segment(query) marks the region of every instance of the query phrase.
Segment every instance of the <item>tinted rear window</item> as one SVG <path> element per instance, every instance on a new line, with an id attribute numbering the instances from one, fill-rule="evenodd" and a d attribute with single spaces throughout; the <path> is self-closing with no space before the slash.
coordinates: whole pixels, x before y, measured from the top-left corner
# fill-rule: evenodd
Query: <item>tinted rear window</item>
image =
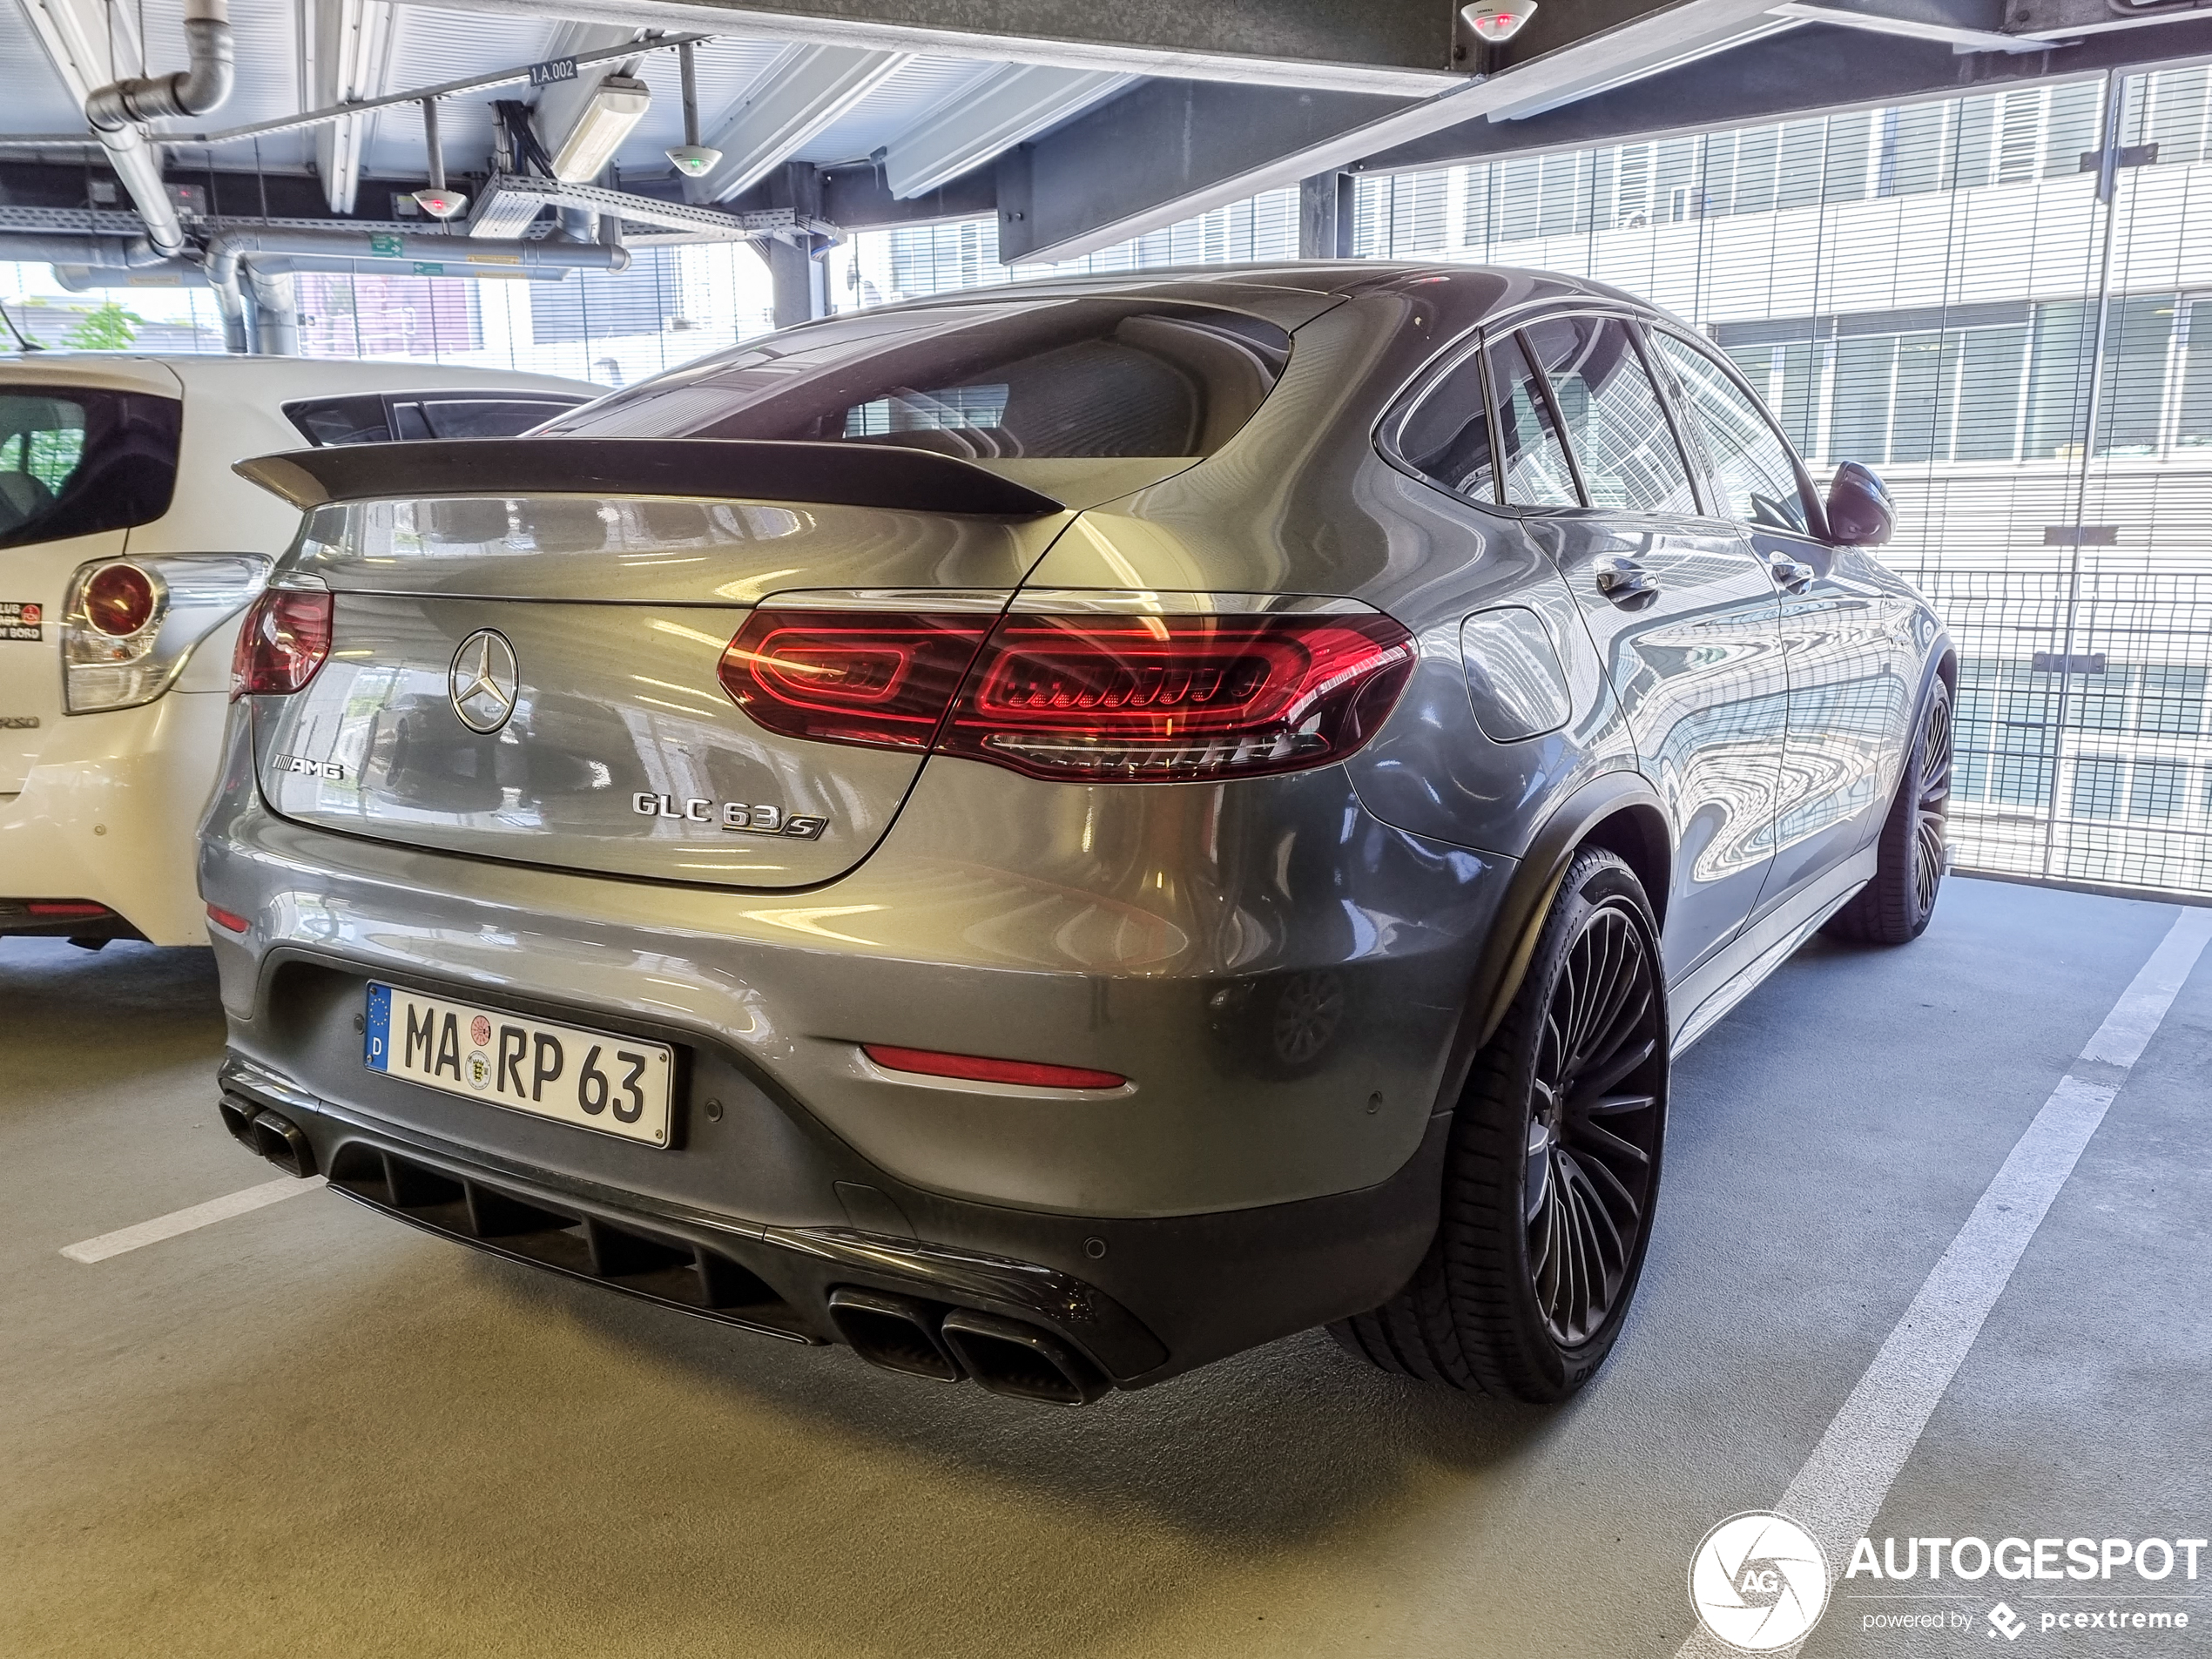
<path id="1" fill-rule="evenodd" d="M 1279 375 L 1290 351 L 1289 335 L 1273 324 L 1226 309 L 1088 299 L 970 304 L 866 315 L 815 325 L 732 350 L 618 393 L 545 428 L 549 435 L 620 437 L 696 437 L 894 444 L 967 458 L 1191 456 L 1211 453 L 1249 421 Z"/>
<path id="2" fill-rule="evenodd" d="M 516 436 L 585 400 L 552 395 L 509 396 L 464 393 L 450 395 L 367 394 L 297 401 L 286 405 L 286 414 L 304 435 L 319 447 L 421 440 Z"/>
<path id="3" fill-rule="evenodd" d="M 78 388 L 38 388 L 17 384 L 0 390 L 0 548 L 55 540 L 145 524 L 166 513 L 173 493 L 181 428 L 181 402 L 153 395 Z"/>

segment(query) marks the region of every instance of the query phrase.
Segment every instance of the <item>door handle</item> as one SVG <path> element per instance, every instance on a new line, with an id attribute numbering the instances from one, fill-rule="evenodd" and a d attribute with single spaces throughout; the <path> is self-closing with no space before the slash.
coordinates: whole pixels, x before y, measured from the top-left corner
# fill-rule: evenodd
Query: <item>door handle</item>
<path id="1" fill-rule="evenodd" d="M 1768 555 L 1768 566 L 1772 576 L 1778 583 L 1793 593 L 1803 593 L 1818 574 L 1810 564 L 1780 553 Z"/>
<path id="2" fill-rule="evenodd" d="M 1625 609 L 1639 610 L 1655 601 L 1661 589 L 1657 578 L 1631 560 L 1614 559 L 1602 563 L 1596 569 L 1595 582 L 1599 592 L 1612 603 Z"/>

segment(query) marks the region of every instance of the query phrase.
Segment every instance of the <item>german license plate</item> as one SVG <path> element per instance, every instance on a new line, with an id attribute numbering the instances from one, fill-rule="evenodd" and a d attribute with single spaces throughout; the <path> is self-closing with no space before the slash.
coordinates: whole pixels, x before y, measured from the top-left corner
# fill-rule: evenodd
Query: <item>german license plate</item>
<path id="1" fill-rule="evenodd" d="M 367 1067 L 441 1091 L 659 1147 L 669 1144 L 674 1051 L 664 1044 L 480 1008 L 373 982 L 368 990 L 364 1059 Z"/>

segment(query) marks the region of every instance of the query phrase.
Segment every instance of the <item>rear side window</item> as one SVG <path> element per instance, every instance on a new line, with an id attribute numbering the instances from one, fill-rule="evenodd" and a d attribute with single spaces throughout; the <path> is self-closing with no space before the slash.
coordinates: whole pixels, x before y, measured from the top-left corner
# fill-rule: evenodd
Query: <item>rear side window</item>
<path id="1" fill-rule="evenodd" d="M 465 393 L 448 395 L 369 394 L 297 401 L 286 406 L 286 413 L 303 435 L 319 447 L 424 440 L 516 436 L 586 401 L 554 395 L 498 396 Z"/>
<path id="2" fill-rule="evenodd" d="M 61 539 L 145 524 L 166 513 L 173 493 L 181 430 L 181 402 L 153 395 L 71 387 L 46 388 L 17 384 L 0 391 L 0 548 Z"/>
<path id="3" fill-rule="evenodd" d="M 1492 374 L 1498 405 L 1496 421 L 1505 500 L 1513 504 L 1534 507 L 1575 507 L 1581 504 L 1573 470 L 1560 437 L 1541 377 L 1531 366 L 1519 334 L 1506 336 L 1490 349 Z"/>
<path id="4" fill-rule="evenodd" d="M 1480 352 L 1470 352 L 1434 382 L 1399 428 L 1397 446 L 1402 459 L 1436 483 L 1478 502 L 1489 502 L 1497 500 L 1487 392 Z"/>
<path id="5" fill-rule="evenodd" d="M 1618 319 L 1585 315 L 1543 319 L 1526 327 L 1523 337 L 1548 374 L 1559 412 L 1593 508 L 1633 512 L 1695 514 L 1699 510 L 1687 464 L 1650 375 L 1629 327 Z"/>
<path id="6" fill-rule="evenodd" d="M 302 435 L 318 447 L 382 442 L 391 441 L 390 426 L 382 395 L 372 394 L 307 401 L 287 405 L 285 412 Z"/>
<path id="7" fill-rule="evenodd" d="M 720 354 L 620 392 L 549 427 L 549 435 L 752 439 L 901 445 L 963 458 L 1200 456 L 1217 449 L 1248 421 L 1279 377 L 1291 349 L 1289 335 L 1272 323 L 1224 309 L 1090 298 L 978 302 L 853 317 L 804 327 Z"/>
<path id="8" fill-rule="evenodd" d="M 394 432 L 398 438 L 452 439 L 516 436 L 581 403 L 582 399 L 527 399 L 475 396 L 427 397 L 417 399 L 393 399 Z"/>
<path id="9" fill-rule="evenodd" d="M 1792 451 L 1764 413 L 1717 363 L 1689 344 L 1656 329 L 1649 335 L 1662 362 L 1672 370 L 1681 391 L 1694 438 L 1704 449 L 1707 472 L 1718 500 L 1718 511 L 1737 522 L 1802 534 L 1807 530 L 1809 518 Z"/>

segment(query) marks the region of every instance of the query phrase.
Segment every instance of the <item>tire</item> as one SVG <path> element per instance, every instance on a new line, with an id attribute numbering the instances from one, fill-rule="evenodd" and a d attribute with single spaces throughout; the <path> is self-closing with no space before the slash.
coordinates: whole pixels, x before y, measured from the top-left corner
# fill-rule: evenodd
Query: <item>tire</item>
<path id="1" fill-rule="evenodd" d="M 1487 1394 L 1548 1404 L 1568 1397 L 1595 1372 L 1617 1338 L 1642 1265 L 1657 1189 L 1669 1081 L 1668 1032 L 1656 926 L 1640 882 L 1623 860 L 1604 849 L 1586 849 L 1574 859 L 1543 924 L 1524 981 L 1498 1031 L 1475 1060 L 1451 1127 L 1438 1232 L 1413 1281 L 1386 1305 L 1329 1327 L 1346 1347 L 1386 1370 Z"/>
<path id="2" fill-rule="evenodd" d="M 1939 676 L 1932 684 L 1898 788 L 1878 841 L 1878 866 L 1874 878 L 1824 925 L 1823 932 L 1850 942 L 1896 946 L 1919 938 L 1930 921 L 1947 860 L 1946 818 L 1952 774 L 1952 719 L 1950 691 Z"/>

